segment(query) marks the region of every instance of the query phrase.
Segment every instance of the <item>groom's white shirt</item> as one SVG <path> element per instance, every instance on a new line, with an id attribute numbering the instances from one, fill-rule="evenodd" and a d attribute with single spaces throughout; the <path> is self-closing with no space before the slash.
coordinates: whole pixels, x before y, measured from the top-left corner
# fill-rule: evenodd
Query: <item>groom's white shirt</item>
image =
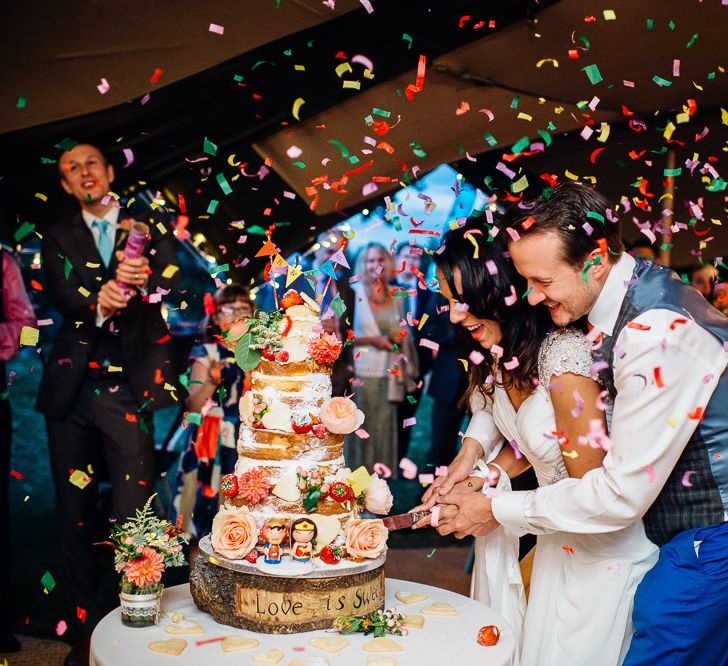
<path id="1" fill-rule="evenodd" d="M 623 328 L 616 341 L 613 372 L 617 394 L 614 404 L 610 436 L 613 445 L 605 457 L 603 467 L 590 471 L 581 479 L 566 479 L 536 490 L 505 493 L 493 498 L 492 511 L 497 521 L 516 534 L 553 532 L 598 533 L 614 531 L 625 527 L 642 517 L 654 501 L 667 480 L 698 423 L 690 414 L 696 415 L 696 408 L 706 406 L 728 361 L 728 353 L 714 336 L 690 320 L 685 323 L 675 322 L 681 317 L 673 311 L 655 308 L 632 320 L 641 326 Z M 636 261 L 625 253 L 613 267 L 588 317 L 591 324 L 605 334 L 612 335 Z"/>

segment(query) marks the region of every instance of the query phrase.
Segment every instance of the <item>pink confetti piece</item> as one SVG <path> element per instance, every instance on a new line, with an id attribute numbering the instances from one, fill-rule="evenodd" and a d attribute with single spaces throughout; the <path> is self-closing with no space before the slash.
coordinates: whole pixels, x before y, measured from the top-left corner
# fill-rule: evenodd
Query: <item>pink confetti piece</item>
<path id="1" fill-rule="evenodd" d="M 150 100 L 151 96 L 150 94 L 146 94 L 141 98 L 140 103 L 142 105 L 144 105 Z"/>
<path id="2" fill-rule="evenodd" d="M 303 150 L 298 146 L 292 145 L 287 149 L 286 153 L 289 158 L 294 159 L 298 157 L 302 154 Z"/>
<path id="3" fill-rule="evenodd" d="M 510 306 L 514 305 L 517 301 L 518 296 L 514 286 L 510 285 L 511 292 L 509 296 L 505 297 L 504 301 L 506 306 Z"/>
<path id="4" fill-rule="evenodd" d="M 438 527 L 441 507 L 440 505 L 434 505 L 431 510 L 430 523 L 432 527 Z"/>
<path id="5" fill-rule="evenodd" d="M 469 305 L 465 303 L 461 303 L 459 302 L 454 304 L 454 311 L 458 313 L 464 313 L 468 312 L 469 308 Z"/>
<path id="6" fill-rule="evenodd" d="M 490 351 L 492 355 L 496 356 L 497 358 L 501 358 L 503 354 L 503 348 L 499 345 L 494 343 L 491 347 Z"/>
<path id="7" fill-rule="evenodd" d="M 571 411 L 571 416 L 576 419 L 582 413 L 584 404 L 584 400 L 580 395 L 578 391 L 574 390 L 572 395 L 573 395 L 575 402 L 575 407 Z"/>
<path id="8" fill-rule="evenodd" d="M 216 637 L 207 639 L 203 639 L 195 641 L 195 646 L 200 646 L 208 644 L 217 642 L 221 642 L 223 641 L 225 637 L 223 636 L 219 636 L 221 637 Z"/>
<path id="9" fill-rule="evenodd" d="M 406 428 L 414 426 L 417 422 L 416 417 L 412 417 L 403 420 L 402 423 L 403 428 Z"/>
<path id="10" fill-rule="evenodd" d="M 593 448 L 601 448 L 608 452 L 612 448 L 613 444 L 607 435 L 603 423 L 601 419 L 589 419 L 589 429 L 586 435 L 580 435 L 577 440 L 579 444 Z"/>
<path id="11" fill-rule="evenodd" d="M 480 113 L 485 113 L 489 120 L 489 122 L 492 122 L 494 118 L 494 114 L 493 113 L 490 109 L 484 108 L 479 110 Z"/>
<path id="12" fill-rule="evenodd" d="M 448 470 L 447 466 L 437 466 L 434 473 L 436 477 L 445 476 L 447 476 L 448 472 Z"/>
<path id="13" fill-rule="evenodd" d="M 374 69 L 373 62 L 367 57 L 362 54 L 356 54 L 351 58 L 351 62 L 354 63 L 363 65 L 369 72 L 373 73 Z"/>
<path id="14" fill-rule="evenodd" d="M 64 635 L 66 632 L 68 627 L 66 621 L 61 619 L 57 624 L 55 630 L 57 635 L 60 636 Z"/>
<path id="15" fill-rule="evenodd" d="M 431 349 L 435 352 L 439 351 L 439 344 L 435 342 L 425 338 L 420 338 L 419 346 Z"/>
<path id="16" fill-rule="evenodd" d="M 648 474 L 648 483 L 652 484 L 653 483 L 654 483 L 656 478 L 656 474 L 652 465 L 647 465 L 643 467 L 644 471 Z"/>
<path id="17" fill-rule="evenodd" d="M 107 93 L 110 89 L 110 85 L 107 80 L 108 79 L 102 78 L 101 77 L 100 83 L 96 86 L 99 93 L 103 95 Z"/>
<path id="18" fill-rule="evenodd" d="M 42 326 L 46 326 L 51 325 L 53 324 L 53 320 L 52 318 L 50 319 L 37 320 L 37 326 L 41 327 Z"/>
<path id="19" fill-rule="evenodd" d="M 690 480 L 690 476 L 696 473 L 696 472 L 692 470 L 687 470 L 684 474 L 681 481 L 682 485 L 686 487 L 692 487 L 693 485 Z"/>
<path id="20" fill-rule="evenodd" d="M 399 466 L 405 479 L 411 480 L 417 478 L 417 465 L 412 461 L 406 457 L 401 459 Z"/>
<path id="21" fill-rule="evenodd" d="M 510 371 L 518 367 L 519 367 L 519 361 L 517 356 L 513 356 L 512 359 L 504 363 L 504 368 Z"/>
<path id="22" fill-rule="evenodd" d="M 130 166 L 130 165 L 134 163 L 134 155 L 132 149 L 128 148 L 124 148 L 123 151 L 124 154 L 126 159 L 126 163 L 124 164 L 124 168 L 126 168 Z"/>
<path id="23" fill-rule="evenodd" d="M 478 365 L 483 362 L 484 358 L 485 358 L 483 354 L 477 350 L 473 350 L 469 355 L 469 359 L 474 365 Z"/>
<path id="24" fill-rule="evenodd" d="M 512 449 L 516 458 L 516 459 L 520 460 L 523 456 L 521 452 L 520 451 L 518 444 L 515 440 L 509 440 L 509 445 Z"/>
<path id="25" fill-rule="evenodd" d="M 373 13 L 374 10 L 369 0 L 360 0 L 360 2 L 364 7 L 369 14 Z"/>
<path id="26" fill-rule="evenodd" d="M 672 72 L 674 77 L 679 77 L 680 75 L 680 66 L 681 62 L 680 59 L 674 59 L 673 62 L 673 67 Z"/>
<path id="27" fill-rule="evenodd" d="M 431 485 L 434 481 L 434 474 L 430 473 L 426 474 L 421 473 L 418 477 L 419 483 L 423 485 Z"/>
<path id="28" fill-rule="evenodd" d="M 209 32 L 211 32 L 222 36 L 224 33 L 224 27 L 220 25 L 212 23 L 210 23 L 209 26 Z"/>
<path id="29" fill-rule="evenodd" d="M 492 260 L 488 260 L 484 263 L 486 263 L 486 267 L 490 275 L 494 276 L 497 275 L 498 271 L 497 267 L 494 261 Z"/>
<path id="30" fill-rule="evenodd" d="M 392 472 L 390 468 L 385 464 L 380 462 L 376 462 L 373 466 L 373 471 L 382 478 L 387 479 L 392 477 Z"/>

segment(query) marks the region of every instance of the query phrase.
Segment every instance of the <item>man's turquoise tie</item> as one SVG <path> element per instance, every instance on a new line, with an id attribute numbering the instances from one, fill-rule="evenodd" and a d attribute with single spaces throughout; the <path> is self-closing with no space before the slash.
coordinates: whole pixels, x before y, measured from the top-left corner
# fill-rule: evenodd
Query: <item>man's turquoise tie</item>
<path id="1" fill-rule="evenodd" d="M 109 224 L 108 220 L 94 220 L 92 223 L 92 228 L 97 229 L 99 233 L 97 244 L 98 251 L 106 267 L 108 267 L 111 259 L 113 247 L 112 246 L 112 242 L 107 232 Z"/>

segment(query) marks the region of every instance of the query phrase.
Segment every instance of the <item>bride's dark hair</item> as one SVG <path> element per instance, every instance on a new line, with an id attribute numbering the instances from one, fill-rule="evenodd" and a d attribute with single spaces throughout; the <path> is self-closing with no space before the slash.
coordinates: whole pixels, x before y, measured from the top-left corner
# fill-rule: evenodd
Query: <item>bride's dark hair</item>
<path id="1" fill-rule="evenodd" d="M 498 236 L 492 237 L 488 226 L 482 218 L 470 217 L 463 226 L 447 232 L 442 239 L 441 247 L 434 255 L 435 263 L 442 273 L 454 298 L 468 306 L 468 311 L 480 319 L 495 321 L 500 325 L 502 333 L 503 363 L 515 357 L 519 360 L 517 367 L 506 372 L 503 381 L 504 388 L 514 388 L 520 392 L 530 393 L 534 386 L 533 379 L 538 376 L 538 356 L 541 343 L 553 324 L 544 306 L 531 307 L 524 297 L 527 287 L 525 279 L 518 274 L 508 254 L 506 242 Z M 462 400 L 467 404 L 476 389 L 485 396 L 493 393 L 494 382 L 486 383 L 487 376 L 495 372 L 494 358 L 490 351 L 481 347 L 462 326 L 457 326 L 458 352 L 467 360 L 472 351 L 479 351 L 486 358 L 478 365 L 468 359 L 468 387 Z M 453 275 L 457 268 L 461 276 L 462 290 L 456 288 Z"/>

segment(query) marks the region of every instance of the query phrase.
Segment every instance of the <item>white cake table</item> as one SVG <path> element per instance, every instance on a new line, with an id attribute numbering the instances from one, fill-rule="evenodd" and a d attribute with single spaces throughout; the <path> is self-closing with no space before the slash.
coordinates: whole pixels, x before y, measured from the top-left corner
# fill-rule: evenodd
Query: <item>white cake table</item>
<path id="1" fill-rule="evenodd" d="M 94 630 L 91 641 L 91 666 L 143 666 L 204 664 L 204 666 L 255 664 L 251 657 L 275 647 L 285 653 L 279 666 L 287 666 L 294 659 L 324 658 L 327 662 L 312 660 L 312 664 L 366 666 L 368 653 L 361 648 L 373 638 L 359 634 L 347 635 L 348 645 L 335 655 L 310 646 L 309 640 L 315 636 L 336 636 L 336 632 L 318 631 L 286 635 L 257 634 L 216 623 L 210 615 L 198 610 L 191 597 L 187 584 L 166 589 L 163 594 L 162 606 L 163 616 L 159 625 L 145 628 L 130 628 L 121 624 L 119 607 L 105 617 Z M 385 654 L 396 659 L 397 666 L 423 666 L 429 664 L 486 664 L 490 666 L 509 666 L 515 663 L 515 642 L 512 630 L 505 620 L 487 606 L 461 595 L 435 587 L 396 579 L 386 579 L 386 608 L 396 607 L 402 614 L 420 614 L 422 608 L 434 602 L 447 602 L 459 611 L 458 616 L 446 617 L 425 616 L 424 629 L 409 629 L 406 636 L 391 636 L 404 650 Z M 171 621 L 166 614 L 182 612 L 186 620 L 194 620 L 203 626 L 204 634 L 173 636 L 164 631 Z M 196 642 L 232 635 L 258 638 L 260 644 L 253 649 L 224 653 L 219 640 L 197 646 Z M 150 642 L 182 637 L 188 645 L 179 657 L 151 652 L 147 647 Z M 481 647 L 476 641 L 479 628 L 490 624 L 498 626 L 502 634 L 497 646 Z M 395 598 L 396 591 L 425 593 L 426 601 L 405 605 Z"/>

